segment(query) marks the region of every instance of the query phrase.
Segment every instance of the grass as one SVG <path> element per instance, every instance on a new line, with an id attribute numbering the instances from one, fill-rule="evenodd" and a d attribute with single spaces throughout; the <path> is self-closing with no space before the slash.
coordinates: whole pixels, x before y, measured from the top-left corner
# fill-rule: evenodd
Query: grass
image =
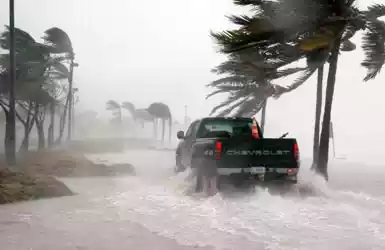
<path id="1" fill-rule="evenodd" d="M 131 164 L 121 164 L 109 166 L 102 164 L 96 164 L 84 157 L 84 155 L 66 151 L 62 151 L 52 151 L 28 152 L 18 163 L 18 167 L 12 172 L 11 168 L 6 166 L 5 161 L 0 158 L 0 204 L 11 203 L 21 201 L 32 200 L 42 198 L 57 197 L 71 195 L 74 193 L 64 184 L 54 177 L 107 177 L 121 175 L 135 175 L 135 170 Z"/>

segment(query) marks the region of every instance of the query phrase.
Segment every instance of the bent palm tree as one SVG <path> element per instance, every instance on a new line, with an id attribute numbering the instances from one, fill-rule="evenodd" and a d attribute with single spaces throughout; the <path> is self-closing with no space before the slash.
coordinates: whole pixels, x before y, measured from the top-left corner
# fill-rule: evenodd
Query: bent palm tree
<path id="1" fill-rule="evenodd" d="M 171 112 L 169 108 L 166 104 L 160 102 L 156 102 L 151 104 L 150 105 L 147 109 L 148 112 L 153 116 L 155 120 L 160 119 L 162 120 L 162 143 L 164 143 L 165 131 L 165 125 L 167 119 L 169 122 L 169 143 L 171 143 L 172 125 L 172 116 Z M 155 126 L 157 126 L 157 122 L 154 122 Z"/>
<path id="2" fill-rule="evenodd" d="M 51 53 L 56 54 L 65 54 L 65 58 L 69 60 L 69 68 L 70 68 L 69 72 L 68 83 L 69 83 L 68 94 L 66 102 L 63 113 L 63 120 L 64 124 L 62 126 L 63 130 L 65 125 L 67 112 L 68 109 L 68 139 L 71 139 L 72 127 L 72 119 L 73 101 L 72 103 L 73 97 L 73 71 L 76 64 L 74 63 L 75 55 L 73 48 L 71 39 L 66 32 L 61 29 L 56 27 L 52 27 L 52 28 L 45 30 L 43 38 L 46 44 L 48 44 L 51 48 Z"/>
<path id="3" fill-rule="evenodd" d="M 34 108 L 41 99 L 36 97 L 38 95 L 42 97 L 48 93 L 52 97 L 48 99 L 54 101 L 58 98 L 53 95 L 51 90 L 56 80 L 64 79 L 68 79 L 68 70 L 63 63 L 63 57 L 57 56 L 52 56 L 53 47 L 36 42 L 34 38 L 26 32 L 20 29 L 15 29 L 16 38 L 17 80 L 16 92 L 17 98 L 17 104 L 22 107 L 28 114 L 25 120 L 21 118 L 17 113 L 16 116 L 25 127 L 25 133 L 21 149 L 23 151 L 28 149 L 28 137 L 34 123 L 34 117 L 37 115 Z M 0 60 L 2 80 L 7 77 L 7 70 L 9 66 L 7 62 L 9 54 L 1 54 Z M 0 36 L 0 46 L 4 49 L 9 48 L 9 31 L 7 30 Z M 7 89 L 1 88 L 1 94 L 7 93 Z M 1 95 L 3 104 L 7 102 Z M 45 94 L 41 94 L 42 90 Z"/>
<path id="4" fill-rule="evenodd" d="M 129 112 L 130 112 L 131 115 L 134 120 L 135 120 L 135 114 L 136 110 L 135 105 L 130 102 L 123 102 L 121 106 L 121 107 Z"/>
<path id="5" fill-rule="evenodd" d="M 262 114 L 261 118 L 262 130 L 264 129 L 266 112 L 267 98 L 272 97 L 278 98 L 282 94 L 288 91 L 286 88 L 272 83 L 273 80 L 305 70 L 305 68 L 289 68 L 278 70 L 277 68 L 285 64 L 283 61 L 273 61 L 265 60 L 259 51 L 247 50 L 244 52 L 231 53 L 228 60 L 224 62 L 211 71 L 220 75 L 225 74 L 226 76 L 210 83 L 208 86 L 216 89 L 206 97 L 208 98 L 213 95 L 226 92 L 230 94 L 229 98 L 224 102 L 213 108 L 212 114 L 224 108 L 218 115 L 221 116 L 229 114 L 236 110 L 234 115 L 249 116 L 253 116 L 262 109 Z"/>
<path id="6" fill-rule="evenodd" d="M 329 130 L 337 64 L 339 51 L 350 51 L 356 47 L 350 40 L 357 31 L 367 28 L 363 40 L 363 47 L 366 57 L 362 65 L 369 70 L 364 80 L 373 79 L 380 71 L 385 61 L 384 45 L 385 37 L 385 24 L 377 18 L 385 15 L 385 5 L 374 4 L 365 11 L 360 10 L 354 6 L 354 0 L 344 0 L 329 2 L 318 0 L 305 3 L 301 0 L 277 1 L 264 1 L 234 0 L 237 5 L 251 5 L 257 11 L 252 17 L 246 16 L 233 16 L 229 19 L 241 26 L 239 29 L 220 33 L 212 34 L 219 42 L 223 52 L 227 53 L 248 48 L 263 50 L 289 45 L 295 48 L 299 53 L 295 56 L 290 57 L 294 62 L 305 56 L 308 60 L 321 52 L 326 54 L 322 63 L 308 71 L 301 79 L 307 79 L 321 66 L 328 60 L 330 62 L 327 83 L 324 113 L 319 150 L 317 171 L 328 179 L 327 170 L 329 143 Z M 293 83 L 293 87 L 298 86 Z"/>
<path id="7" fill-rule="evenodd" d="M 117 102 L 113 100 L 110 100 L 106 102 L 106 109 L 113 112 L 114 113 L 112 113 L 115 119 L 117 119 L 117 120 L 120 126 L 122 123 L 122 110 L 121 105 Z"/>
<path id="8" fill-rule="evenodd" d="M 144 127 L 144 123 L 147 122 L 152 122 L 154 126 L 154 136 L 156 139 L 155 128 L 155 120 L 153 116 L 149 113 L 147 109 L 137 109 L 136 108 L 134 118 L 135 116 L 135 121 L 140 123 L 142 126 L 143 129 Z"/>

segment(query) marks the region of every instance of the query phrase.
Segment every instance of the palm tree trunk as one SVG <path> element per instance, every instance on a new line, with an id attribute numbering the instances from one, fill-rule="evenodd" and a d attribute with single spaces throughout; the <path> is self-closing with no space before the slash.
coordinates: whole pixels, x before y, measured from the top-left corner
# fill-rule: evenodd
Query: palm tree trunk
<path id="1" fill-rule="evenodd" d="M 158 122 L 158 118 L 154 118 L 153 123 L 154 127 L 154 131 L 153 136 L 154 136 L 154 140 L 157 140 L 157 136 Z"/>
<path id="2" fill-rule="evenodd" d="M 165 129 L 166 119 L 164 118 L 162 118 L 162 146 L 164 144 L 165 134 Z"/>
<path id="3" fill-rule="evenodd" d="M 123 109 L 119 108 L 118 113 L 118 121 L 117 126 L 118 124 L 118 134 L 122 136 L 123 136 L 123 121 L 122 110 Z"/>
<path id="4" fill-rule="evenodd" d="M 34 115 L 31 120 L 32 121 L 28 121 L 24 124 L 24 138 L 21 145 L 19 149 L 19 151 L 21 154 L 25 154 L 28 152 L 29 146 L 29 139 L 30 133 L 34 125 L 35 121 L 35 115 Z"/>
<path id="5" fill-rule="evenodd" d="M 264 103 L 262 108 L 261 121 L 261 128 L 262 134 L 264 133 L 265 123 L 266 115 L 267 99 L 266 99 Z"/>
<path id="6" fill-rule="evenodd" d="M 48 147 L 52 147 L 54 142 L 54 135 L 55 117 L 55 104 L 53 101 L 50 105 L 50 124 L 48 130 Z"/>
<path id="7" fill-rule="evenodd" d="M 19 151 L 21 154 L 25 154 L 28 152 L 29 146 L 29 136 L 34 124 L 35 120 L 35 118 L 37 114 L 35 112 L 31 117 L 32 112 L 34 108 L 32 105 L 32 101 L 30 101 L 29 106 L 27 113 L 27 120 L 25 121 L 24 122 L 21 118 L 20 121 L 22 123 L 24 127 L 24 137 L 21 145 L 19 149 Z"/>
<path id="8" fill-rule="evenodd" d="M 328 162 L 329 146 L 330 126 L 332 106 L 336 77 L 338 61 L 338 57 L 341 40 L 340 36 L 336 40 L 331 53 L 327 83 L 325 101 L 324 111 L 320 141 L 318 161 L 317 168 L 317 172 L 323 176 L 328 181 L 328 173 L 327 168 Z"/>
<path id="9" fill-rule="evenodd" d="M 169 120 L 169 143 L 171 146 L 172 131 L 172 118 L 170 115 Z"/>
<path id="10" fill-rule="evenodd" d="M 324 66 L 322 66 L 318 68 L 317 88 L 316 93 L 316 104 L 315 121 L 314 128 L 313 149 L 313 160 L 312 169 L 315 171 L 318 160 L 319 145 L 320 129 L 321 112 L 322 108 L 323 87 L 323 80 Z"/>
<path id="11" fill-rule="evenodd" d="M 14 166 L 16 164 L 15 147 L 15 122 L 9 112 L 8 112 L 4 115 L 6 115 L 6 122 L 5 141 L 5 154 L 7 162 L 10 166 Z"/>
<path id="12" fill-rule="evenodd" d="M 62 140 L 63 134 L 64 136 L 64 132 L 66 121 L 67 110 L 68 108 L 69 100 L 67 97 L 66 102 L 64 108 L 63 114 L 61 115 L 60 120 L 60 125 L 59 136 L 57 140 L 56 139 L 56 144 L 60 144 Z"/>
<path id="13" fill-rule="evenodd" d="M 68 81 L 69 81 L 69 88 L 68 97 L 67 97 L 69 101 L 68 108 L 68 133 L 67 140 L 71 140 L 72 132 L 72 122 L 73 96 L 73 79 L 74 61 L 74 57 L 75 56 L 71 55 L 70 69 L 70 73 Z"/>
<path id="14" fill-rule="evenodd" d="M 44 122 L 42 121 L 38 121 L 40 120 L 36 118 L 35 120 L 37 132 L 38 134 L 38 150 L 41 150 L 45 148 L 45 141 L 44 126 Z"/>

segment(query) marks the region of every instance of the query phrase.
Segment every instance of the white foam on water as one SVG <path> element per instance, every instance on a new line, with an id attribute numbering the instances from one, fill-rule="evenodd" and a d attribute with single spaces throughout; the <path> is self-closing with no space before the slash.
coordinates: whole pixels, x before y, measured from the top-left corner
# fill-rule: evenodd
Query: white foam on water
<path id="1" fill-rule="evenodd" d="M 285 196 L 272 195 L 265 189 L 257 188 L 255 192 L 235 192 L 230 195 L 220 194 L 210 197 L 203 195 L 192 194 L 187 191 L 193 187 L 194 179 L 188 177 L 191 173 L 187 171 L 176 175 L 166 169 L 172 169 L 172 154 L 168 162 L 140 166 L 148 170 L 152 169 L 156 172 L 168 172 L 167 177 L 159 173 L 160 178 L 154 178 L 154 174 L 140 176 L 140 185 L 126 192 L 121 193 L 110 199 L 119 211 L 120 217 L 137 221 L 156 233 L 176 239 L 180 244 L 203 246 L 212 246 L 218 249 L 366 249 L 378 249 L 385 248 L 385 220 L 384 198 L 364 193 L 357 193 L 336 189 L 305 168 L 301 170 L 300 183 L 295 191 Z M 128 209 L 133 212 L 127 214 Z"/>
<path id="2" fill-rule="evenodd" d="M 229 190 L 211 197 L 191 192 L 194 186 L 194 180 L 188 171 L 176 175 L 173 171 L 174 163 L 174 155 L 171 151 L 131 151 L 124 154 L 114 154 L 94 156 L 94 160 L 115 163 L 127 162 L 133 164 L 136 168 L 138 175 L 134 177 L 123 177 L 112 179 L 99 178 L 93 179 L 71 179 L 65 180 L 80 196 L 71 197 L 4 206 L 0 213 L 4 219 L 9 217 L 13 224 L 2 225 L 6 227 L 7 232 L 2 239 L 22 250 L 22 242 L 14 243 L 8 239 L 21 239 L 27 234 L 35 241 L 33 246 L 44 247 L 43 236 L 38 232 L 43 232 L 58 241 L 65 242 L 71 240 L 85 246 L 92 246 L 92 237 L 88 239 L 87 235 L 102 234 L 104 238 L 93 239 L 101 244 L 105 240 L 109 248 L 130 236 L 125 225 L 132 221 L 140 224 L 155 233 L 177 240 L 180 244 L 199 247 L 210 246 L 216 249 L 254 250 L 259 249 L 341 250 L 385 249 L 385 192 L 382 184 L 384 177 L 378 169 L 365 167 L 365 172 L 361 172 L 362 166 L 330 165 L 330 183 L 315 175 L 305 166 L 301 169 L 299 185 L 285 196 L 273 195 L 266 189 L 256 187 L 255 191 Z M 26 224 L 36 230 L 30 231 L 25 228 Z"/>

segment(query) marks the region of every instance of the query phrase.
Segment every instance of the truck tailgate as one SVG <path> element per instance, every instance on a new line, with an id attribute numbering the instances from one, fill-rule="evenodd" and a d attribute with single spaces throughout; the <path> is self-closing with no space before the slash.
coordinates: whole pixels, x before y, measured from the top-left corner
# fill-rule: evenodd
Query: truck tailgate
<path id="1" fill-rule="evenodd" d="M 246 168 L 250 167 L 293 168 L 298 168 L 298 147 L 295 139 L 264 139 L 242 138 L 231 138 L 222 141 L 222 151 L 220 159 L 217 159 L 217 168 Z"/>

